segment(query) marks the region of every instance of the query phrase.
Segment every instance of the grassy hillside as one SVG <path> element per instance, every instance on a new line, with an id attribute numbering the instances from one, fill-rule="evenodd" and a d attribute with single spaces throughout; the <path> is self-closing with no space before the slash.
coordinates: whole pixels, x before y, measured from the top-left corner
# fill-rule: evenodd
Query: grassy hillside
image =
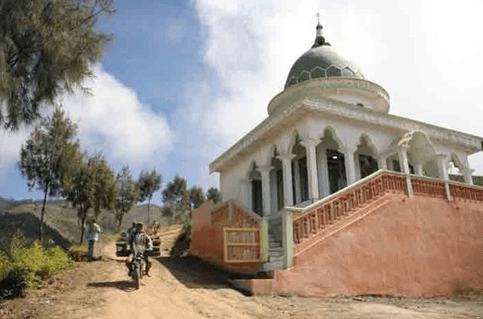
<path id="1" fill-rule="evenodd" d="M 27 238 L 30 243 L 39 237 L 39 231 L 40 215 L 42 206 L 42 202 L 30 202 L 14 203 L 7 201 L 3 201 L 4 206 L 0 206 L 0 248 L 4 248 L 8 247 L 9 239 L 18 228 Z M 68 203 L 57 201 L 46 205 L 46 209 L 44 217 L 44 226 L 45 234 L 44 243 L 47 244 L 53 242 L 66 248 L 79 242 L 81 233 L 80 222 L 77 216 L 77 210 L 69 207 Z M 97 219 L 104 233 L 105 232 L 116 233 L 127 229 L 133 221 L 141 221 L 147 225 L 148 219 L 148 209 L 147 205 L 133 207 L 125 216 L 120 229 L 118 229 L 114 211 L 103 211 Z M 151 223 L 155 220 L 163 226 L 170 225 L 171 218 L 162 217 L 160 207 L 151 205 Z M 89 210 L 87 220 L 94 218 L 94 212 Z"/>

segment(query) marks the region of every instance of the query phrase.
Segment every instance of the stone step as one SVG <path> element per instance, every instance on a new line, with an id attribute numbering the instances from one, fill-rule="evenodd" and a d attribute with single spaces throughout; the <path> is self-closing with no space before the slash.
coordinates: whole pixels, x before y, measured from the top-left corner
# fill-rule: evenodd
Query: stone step
<path id="1" fill-rule="evenodd" d="M 264 271 L 281 270 L 283 269 L 283 261 L 275 261 L 271 262 L 265 263 L 263 265 L 263 269 Z"/>
<path id="2" fill-rule="evenodd" d="M 269 256 L 280 257 L 278 256 L 283 256 L 283 252 L 281 251 L 269 251 Z"/>
<path id="3" fill-rule="evenodd" d="M 279 261 L 283 261 L 283 256 L 269 256 L 269 261 L 272 262 Z"/>
<path id="4" fill-rule="evenodd" d="M 283 251 L 282 247 L 274 247 L 272 248 L 271 248 L 268 250 L 269 252 L 280 253 Z"/>

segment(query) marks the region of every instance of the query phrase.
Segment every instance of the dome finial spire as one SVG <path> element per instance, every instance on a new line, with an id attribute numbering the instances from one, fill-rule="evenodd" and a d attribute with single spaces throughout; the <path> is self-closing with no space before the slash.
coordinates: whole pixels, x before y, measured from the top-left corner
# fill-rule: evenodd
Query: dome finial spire
<path id="1" fill-rule="evenodd" d="M 322 31 L 323 27 L 320 22 L 320 12 L 317 12 L 316 16 L 317 16 L 316 36 L 316 37 L 313 47 L 317 47 L 323 45 L 331 45 L 327 42 L 326 42 Z"/>

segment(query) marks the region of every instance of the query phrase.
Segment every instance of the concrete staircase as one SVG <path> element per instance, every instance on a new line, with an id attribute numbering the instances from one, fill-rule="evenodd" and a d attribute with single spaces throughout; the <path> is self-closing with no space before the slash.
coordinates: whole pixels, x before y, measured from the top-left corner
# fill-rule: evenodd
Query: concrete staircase
<path id="1" fill-rule="evenodd" d="M 272 234 L 269 233 L 268 237 L 269 243 L 269 255 L 268 262 L 263 265 L 263 270 L 266 271 L 279 270 L 283 269 L 283 253 L 282 246 L 280 243 L 276 242 Z"/>

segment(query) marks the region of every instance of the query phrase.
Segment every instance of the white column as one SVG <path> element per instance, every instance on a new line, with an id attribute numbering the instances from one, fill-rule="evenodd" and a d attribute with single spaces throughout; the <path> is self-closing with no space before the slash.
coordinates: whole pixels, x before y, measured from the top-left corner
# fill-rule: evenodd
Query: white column
<path id="1" fill-rule="evenodd" d="M 283 177 L 284 199 L 284 206 L 293 206 L 293 196 L 292 173 L 292 160 L 295 156 L 294 154 L 284 153 L 286 154 L 281 154 L 277 157 L 282 161 Z"/>
<path id="2" fill-rule="evenodd" d="M 391 158 L 387 164 L 388 170 L 394 171 L 394 164 L 392 159 Z M 387 163 L 387 160 L 386 161 Z"/>
<path id="3" fill-rule="evenodd" d="M 447 156 L 443 154 L 438 154 L 437 157 L 438 166 L 439 172 L 439 176 L 440 178 L 445 180 L 449 180 L 448 169 L 447 170 L 446 160 Z"/>
<path id="4" fill-rule="evenodd" d="M 252 180 L 247 178 L 245 179 L 241 179 L 242 189 L 242 198 L 241 198 L 243 205 L 247 208 L 251 210 L 253 210 L 252 205 L 252 200 L 251 192 Z"/>
<path id="5" fill-rule="evenodd" d="M 306 152 L 307 164 L 308 183 L 309 193 L 309 199 L 314 201 L 319 199 L 318 182 L 317 168 L 316 151 L 316 147 L 320 141 L 316 139 L 309 138 L 303 140 L 300 144 L 305 147 Z"/>
<path id="6" fill-rule="evenodd" d="M 346 147 L 342 150 L 344 154 L 345 169 L 346 173 L 347 185 L 348 186 L 356 182 L 356 172 L 355 167 L 354 152 L 356 151 L 357 147 Z"/>
<path id="7" fill-rule="evenodd" d="M 265 217 L 270 215 L 271 213 L 271 202 L 270 181 L 270 171 L 273 167 L 274 166 L 267 165 L 263 165 L 258 168 L 258 170 L 261 174 L 262 180 L 262 215 Z"/>
<path id="8" fill-rule="evenodd" d="M 299 161 L 297 157 L 296 160 L 294 162 L 294 176 L 295 188 L 294 186 L 295 192 L 295 204 L 297 204 L 301 202 L 301 191 L 300 176 L 300 172 Z"/>
<path id="9" fill-rule="evenodd" d="M 359 154 L 355 153 L 354 156 L 355 166 L 356 180 L 360 180 L 361 178 L 361 172 L 360 167 Z"/>
<path id="10" fill-rule="evenodd" d="M 461 172 L 464 176 L 465 183 L 468 185 L 473 185 L 473 181 L 472 174 L 473 170 L 471 169 L 470 168 L 467 154 L 464 154 L 463 159 L 462 157 L 464 168 L 462 172 Z"/>
<path id="11" fill-rule="evenodd" d="M 388 169 L 387 164 L 387 156 L 379 156 L 377 160 L 378 164 L 378 169 L 382 169 L 386 170 Z"/>
<path id="12" fill-rule="evenodd" d="M 399 146 L 398 149 L 398 153 L 399 161 L 401 172 L 405 174 L 409 174 L 409 167 L 407 153 L 408 147 L 404 146 Z"/>
<path id="13" fill-rule="evenodd" d="M 465 184 L 470 185 L 474 185 L 473 180 L 472 174 L 474 170 L 473 169 L 465 168 L 462 173 L 463 173 L 464 177 Z"/>
<path id="14" fill-rule="evenodd" d="M 319 179 L 320 181 L 319 186 L 319 190 L 320 198 L 324 198 L 330 195 L 330 189 L 328 171 L 327 152 L 327 148 L 325 147 L 320 147 L 319 149 L 318 160 L 319 165 L 318 169 Z"/>
<path id="15" fill-rule="evenodd" d="M 421 176 L 423 176 L 423 164 L 419 162 L 417 163 L 416 163 L 415 167 L 415 171 L 416 175 Z"/>

